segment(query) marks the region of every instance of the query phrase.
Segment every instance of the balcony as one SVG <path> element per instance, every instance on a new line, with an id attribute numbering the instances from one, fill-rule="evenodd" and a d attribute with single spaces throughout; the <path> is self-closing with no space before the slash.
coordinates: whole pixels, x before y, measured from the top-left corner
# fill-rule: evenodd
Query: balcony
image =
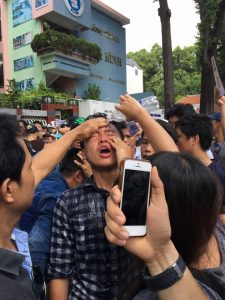
<path id="1" fill-rule="evenodd" d="M 65 55 L 64 53 L 57 51 L 53 51 L 45 52 L 46 50 L 41 53 L 39 53 L 39 57 L 41 58 L 42 68 L 43 71 L 57 75 L 62 76 L 64 76 L 73 78 L 80 77 L 78 78 L 85 77 L 86 77 L 90 75 L 90 64 L 94 63 L 93 59 L 86 58 L 82 58 L 79 54 Z"/>
<path id="2" fill-rule="evenodd" d="M 53 78 L 57 75 L 75 78 L 76 77 L 84 77 L 89 76 L 90 68 L 90 64 L 95 64 L 99 62 L 102 56 L 101 49 L 97 44 L 91 43 L 83 39 L 77 38 L 74 36 L 59 32 L 49 29 L 44 32 L 39 34 L 35 36 L 31 44 L 33 50 L 41 59 L 42 67 L 43 71 L 50 73 Z"/>

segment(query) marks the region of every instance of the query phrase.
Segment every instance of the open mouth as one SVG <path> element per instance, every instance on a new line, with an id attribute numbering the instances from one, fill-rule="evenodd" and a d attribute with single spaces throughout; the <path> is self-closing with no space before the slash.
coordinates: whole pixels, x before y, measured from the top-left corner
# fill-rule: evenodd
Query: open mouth
<path id="1" fill-rule="evenodd" d="M 104 147 L 100 149 L 99 152 L 101 157 L 106 158 L 110 156 L 111 154 L 111 153 L 110 149 L 109 149 L 105 147 Z"/>

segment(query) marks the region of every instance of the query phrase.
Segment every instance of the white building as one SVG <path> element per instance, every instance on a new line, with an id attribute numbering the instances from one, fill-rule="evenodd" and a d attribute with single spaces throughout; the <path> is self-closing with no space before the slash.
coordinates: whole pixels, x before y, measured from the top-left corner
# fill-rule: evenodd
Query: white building
<path id="1" fill-rule="evenodd" d="M 127 92 L 130 94 L 138 93 L 142 93 L 143 91 L 143 71 L 133 59 L 127 58 L 126 63 L 127 81 Z"/>

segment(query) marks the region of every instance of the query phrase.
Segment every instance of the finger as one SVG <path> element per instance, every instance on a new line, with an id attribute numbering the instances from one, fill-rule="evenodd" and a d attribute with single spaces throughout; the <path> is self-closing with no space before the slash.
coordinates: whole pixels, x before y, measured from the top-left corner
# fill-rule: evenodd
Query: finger
<path id="1" fill-rule="evenodd" d="M 127 101 L 126 100 L 126 95 L 121 95 L 119 98 L 121 102 Z"/>
<path id="2" fill-rule="evenodd" d="M 76 160 L 74 160 L 74 162 L 77 166 L 82 167 L 83 165 L 79 162 Z"/>
<path id="3" fill-rule="evenodd" d="M 126 240 L 122 239 L 122 240 L 118 238 L 114 235 L 111 232 L 107 226 L 104 229 L 105 234 L 108 241 L 115 245 L 120 246 L 122 246 L 126 245 Z"/>
<path id="4" fill-rule="evenodd" d="M 82 151 L 79 151 L 77 154 L 78 157 L 83 160 L 85 159 L 84 155 Z"/>
<path id="5" fill-rule="evenodd" d="M 159 205 L 161 204 L 163 206 L 167 205 L 165 198 L 164 187 L 162 182 L 158 174 L 157 168 L 155 167 L 152 168 L 151 185 L 151 202 L 155 202 L 156 203 Z"/>
<path id="6" fill-rule="evenodd" d="M 110 197 L 115 204 L 119 205 L 121 201 L 121 192 L 118 187 L 118 185 L 117 185 L 113 187 L 110 192 Z"/>
<path id="7" fill-rule="evenodd" d="M 104 127 L 108 125 L 108 120 L 104 118 L 97 118 L 95 119 L 91 119 L 94 121 L 93 124 L 98 127 Z"/>
<path id="8" fill-rule="evenodd" d="M 115 107 L 115 109 L 122 112 L 122 108 L 121 104 L 116 104 Z"/>

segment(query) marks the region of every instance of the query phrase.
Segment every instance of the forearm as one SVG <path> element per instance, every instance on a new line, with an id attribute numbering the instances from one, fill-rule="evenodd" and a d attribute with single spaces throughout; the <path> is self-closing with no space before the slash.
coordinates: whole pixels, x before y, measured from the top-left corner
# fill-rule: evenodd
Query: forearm
<path id="1" fill-rule="evenodd" d="M 161 151 L 171 151 L 178 152 L 178 149 L 172 138 L 169 135 L 163 128 L 163 127 L 156 122 L 149 114 L 148 112 L 143 109 L 137 115 L 137 120 L 146 135 L 152 146 L 156 152 Z"/>
<path id="2" fill-rule="evenodd" d="M 161 300 L 180 300 L 182 294 L 182 300 L 189 300 L 193 299 L 204 300 L 210 300 L 198 284 L 187 267 L 186 268 L 183 277 L 170 287 L 166 289 L 162 290 L 158 292 L 159 298 Z M 161 255 L 159 254 L 154 261 L 147 265 L 151 276 L 155 276 L 161 273 L 174 264 L 174 263 L 178 258 L 179 254 L 171 242 L 169 246 Z"/>
<path id="3" fill-rule="evenodd" d="M 68 279 L 54 279 L 50 281 L 49 286 L 49 300 L 66 300 L 68 299 L 69 281 Z"/>
<path id="4" fill-rule="evenodd" d="M 37 154 L 34 158 L 32 162 L 32 168 L 34 172 L 35 176 L 35 186 L 37 186 L 42 179 L 49 174 L 56 165 L 61 161 L 64 156 L 66 152 L 70 147 L 72 143 L 76 138 L 75 134 L 70 131 L 70 132 L 67 133 L 61 138 L 55 142 L 51 144 L 50 144 Z"/>
<path id="5" fill-rule="evenodd" d="M 221 106 L 220 110 L 221 114 L 221 118 L 220 122 L 224 137 L 225 139 L 225 104 Z"/>

